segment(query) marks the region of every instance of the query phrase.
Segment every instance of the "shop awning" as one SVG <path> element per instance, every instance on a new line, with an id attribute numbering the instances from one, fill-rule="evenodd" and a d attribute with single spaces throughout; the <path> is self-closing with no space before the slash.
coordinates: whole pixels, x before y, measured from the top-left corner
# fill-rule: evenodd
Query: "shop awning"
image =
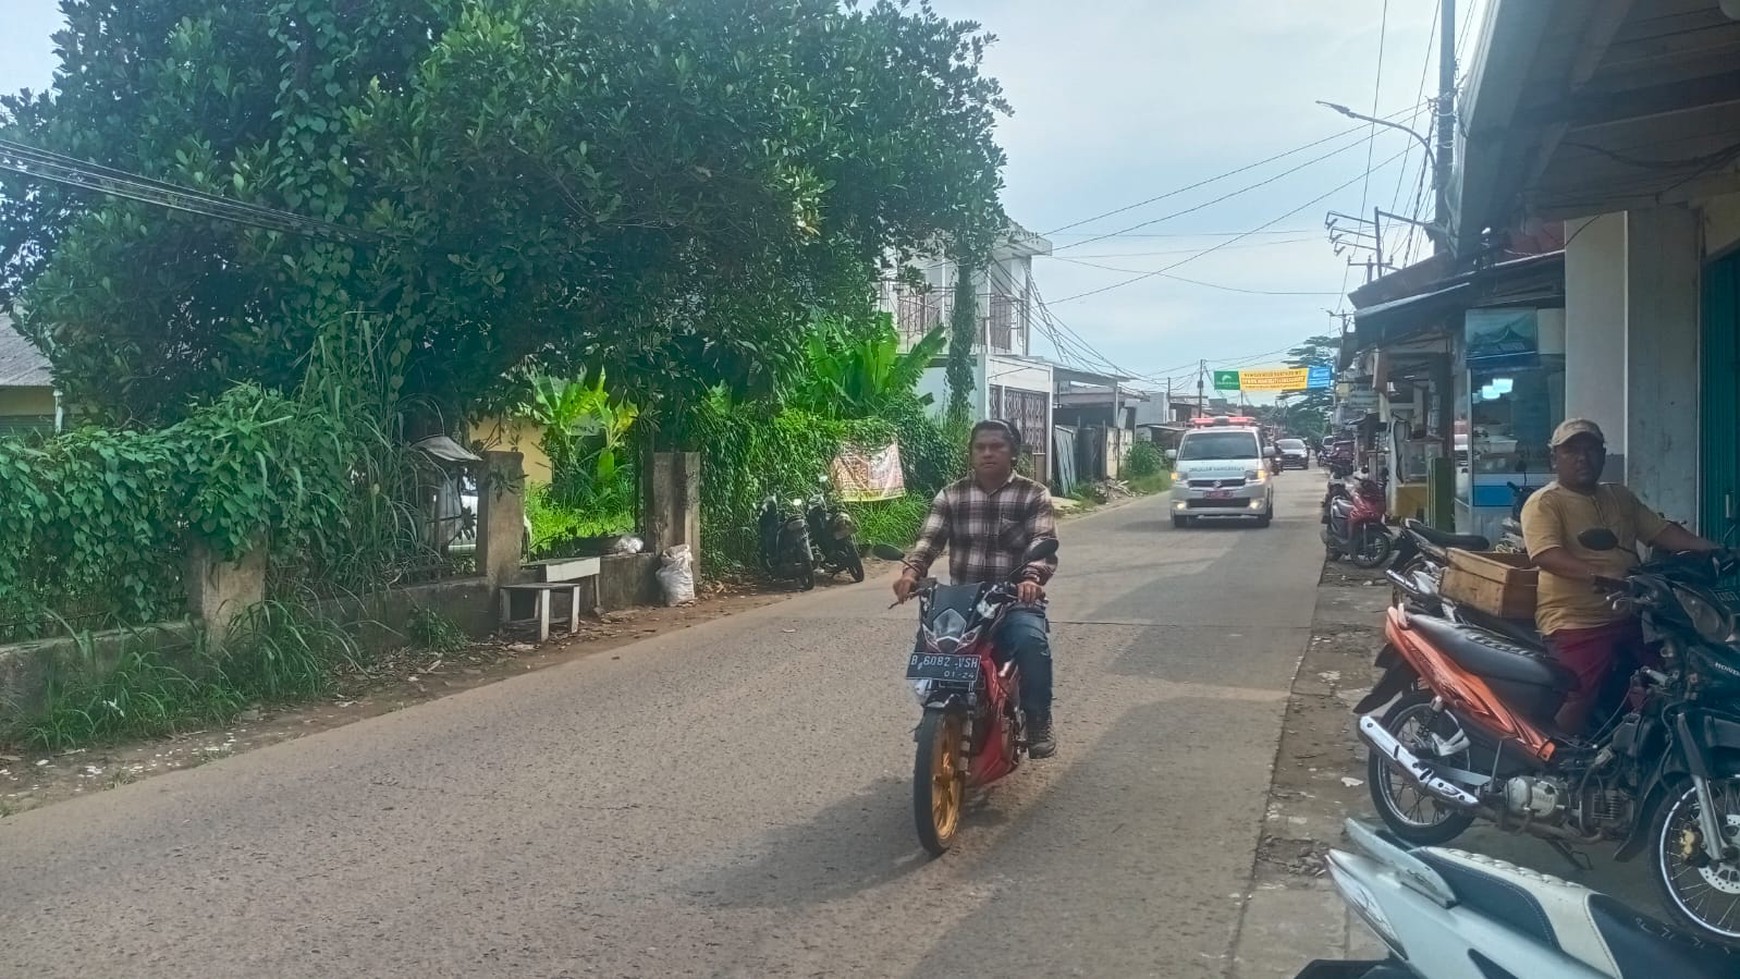
<path id="1" fill-rule="evenodd" d="M 1474 294 L 1474 283 L 1462 282 L 1454 285 L 1417 295 L 1405 297 L 1356 311 L 1354 317 L 1357 349 L 1362 350 L 1419 338 L 1442 325 L 1448 317 L 1461 313 L 1468 305 L 1467 300 Z"/>

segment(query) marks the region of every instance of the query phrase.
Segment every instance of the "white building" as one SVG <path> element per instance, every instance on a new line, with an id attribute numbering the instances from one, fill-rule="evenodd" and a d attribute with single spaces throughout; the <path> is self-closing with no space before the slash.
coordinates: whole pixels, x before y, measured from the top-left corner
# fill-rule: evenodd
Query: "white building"
<path id="1" fill-rule="evenodd" d="M 976 419 L 997 418 L 1012 421 L 1022 433 L 1025 451 L 1033 455 L 1033 471 L 1048 480 L 1051 472 L 1054 381 L 1052 364 L 1030 354 L 1037 305 L 1031 259 L 1052 252 L 1049 240 L 1015 226 L 993 250 L 991 264 L 976 276 L 975 289 L 978 324 L 970 414 Z M 880 299 L 881 308 L 891 314 L 907 348 L 933 330 L 949 327 L 958 270 L 953 260 L 937 259 L 918 263 L 923 286 L 885 281 Z M 950 402 L 945 368 L 940 359 L 926 373 L 919 390 L 932 396 L 934 410 L 940 415 Z"/>
<path id="2" fill-rule="evenodd" d="M 1650 505 L 1718 540 L 1740 523 L 1740 209 L 1740 2 L 1708 0 L 1493 0 L 1481 30 L 1460 104 L 1458 170 L 1451 188 L 1459 257 L 1480 255 L 1493 230 L 1520 228 L 1526 220 L 1564 221 L 1564 414 L 1593 418 L 1608 433 L 1610 479 L 1626 481 Z"/>

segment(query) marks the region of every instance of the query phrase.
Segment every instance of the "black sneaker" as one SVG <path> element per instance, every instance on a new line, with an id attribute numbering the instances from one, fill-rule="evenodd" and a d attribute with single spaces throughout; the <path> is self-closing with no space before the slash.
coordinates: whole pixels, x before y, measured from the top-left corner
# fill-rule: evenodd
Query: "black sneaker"
<path id="1" fill-rule="evenodd" d="M 1047 715 L 1031 716 L 1027 723 L 1028 751 L 1031 758 L 1038 759 L 1048 758 L 1055 753 L 1057 746 L 1050 717 Z"/>

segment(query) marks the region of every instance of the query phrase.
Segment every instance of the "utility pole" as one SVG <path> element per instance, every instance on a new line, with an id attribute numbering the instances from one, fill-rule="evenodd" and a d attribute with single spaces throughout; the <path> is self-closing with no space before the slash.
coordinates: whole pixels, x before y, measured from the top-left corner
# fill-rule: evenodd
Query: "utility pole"
<path id="1" fill-rule="evenodd" d="M 1206 364 L 1206 359 L 1201 359 L 1199 363 L 1199 370 L 1197 382 L 1198 394 L 1198 417 L 1206 417 L 1205 377 L 1207 369 Z"/>
<path id="2" fill-rule="evenodd" d="M 1439 88 L 1434 181 L 1437 192 L 1434 224 L 1437 228 L 1434 255 L 1451 253 L 1451 218 L 1448 201 L 1454 150 L 1456 66 L 1456 0 L 1440 0 Z"/>

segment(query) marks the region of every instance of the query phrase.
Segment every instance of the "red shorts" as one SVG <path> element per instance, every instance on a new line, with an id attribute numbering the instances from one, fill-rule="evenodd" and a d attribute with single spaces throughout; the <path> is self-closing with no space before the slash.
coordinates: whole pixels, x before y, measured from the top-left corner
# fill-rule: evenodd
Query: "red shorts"
<path id="1" fill-rule="evenodd" d="M 1596 696 L 1611 673 L 1622 662 L 1634 667 L 1651 661 L 1639 620 L 1632 618 L 1607 625 L 1589 628 L 1559 630 L 1547 637 L 1549 650 L 1556 660 L 1576 675 L 1578 683 L 1572 695 L 1576 699 Z"/>

